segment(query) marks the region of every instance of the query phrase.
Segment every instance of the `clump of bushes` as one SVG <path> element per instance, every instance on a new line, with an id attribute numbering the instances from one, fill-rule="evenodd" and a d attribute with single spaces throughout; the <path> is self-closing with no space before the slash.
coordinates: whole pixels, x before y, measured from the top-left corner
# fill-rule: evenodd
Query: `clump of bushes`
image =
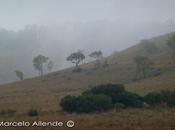
<path id="1" fill-rule="evenodd" d="M 6 109 L 8 110 L 1 110 L 0 113 L 1 116 L 9 116 L 10 117 L 15 115 L 16 111 L 17 110 L 10 109 Z"/>
<path id="2" fill-rule="evenodd" d="M 123 84 L 108 84 L 104 85 L 100 85 L 91 89 L 91 90 L 84 92 L 84 94 L 92 93 L 93 94 L 103 94 L 107 96 L 111 97 L 112 101 L 112 104 L 120 103 L 125 105 L 127 107 L 141 107 L 143 104 L 142 97 L 141 97 L 138 95 L 137 94 L 126 91 Z"/>
<path id="3" fill-rule="evenodd" d="M 39 114 L 39 112 L 35 109 L 30 109 L 27 113 L 27 115 L 33 117 L 34 116 L 38 116 Z"/>
<path id="4" fill-rule="evenodd" d="M 163 90 L 161 92 L 157 93 L 156 92 L 148 93 L 149 94 L 145 95 L 144 100 L 147 104 L 152 105 L 157 105 L 162 103 L 166 103 L 167 106 L 171 107 L 175 106 L 175 91 Z"/>
<path id="5" fill-rule="evenodd" d="M 84 113 L 92 112 L 101 111 L 105 111 L 115 107 L 116 111 L 130 107 L 131 108 L 140 108 L 144 106 L 145 105 L 154 106 L 160 104 L 166 104 L 170 107 L 175 106 L 175 91 L 172 91 L 164 90 L 159 93 L 154 93 L 156 92 L 149 93 L 143 97 L 140 96 L 134 93 L 133 93 L 126 91 L 123 84 L 104 84 L 106 85 L 101 85 L 94 87 L 89 90 L 84 92 L 79 96 L 67 96 L 62 99 L 60 104 L 63 110 L 71 113 L 75 112 L 80 113 L 86 112 Z"/>
<path id="6" fill-rule="evenodd" d="M 86 94 L 85 95 L 77 96 L 79 97 L 71 96 L 67 96 L 62 99 L 60 104 L 63 109 L 64 110 L 71 113 L 74 112 L 80 113 L 84 112 L 86 113 L 98 111 L 104 111 L 110 109 L 112 106 L 112 102 L 110 97 L 103 95 Z"/>
<path id="7" fill-rule="evenodd" d="M 124 85 L 120 84 L 108 84 L 104 85 L 100 85 L 93 88 L 87 91 L 86 91 L 81 95 L 77 97 L 73 96 L 67 96 L 62 99 L 60 104 L 63 110 L 69 112 L 75 112 L 79 113 L 86 112 L 84 113 L 99 111 L 104 111 L 108 110 L 117 106 L 116 104 L 120 104 L 120 106 L 128 107 L 141 107 L 143 104 L 142 98 L 138 95 L 130 92 L 128 92 L 124 89 Z"/>

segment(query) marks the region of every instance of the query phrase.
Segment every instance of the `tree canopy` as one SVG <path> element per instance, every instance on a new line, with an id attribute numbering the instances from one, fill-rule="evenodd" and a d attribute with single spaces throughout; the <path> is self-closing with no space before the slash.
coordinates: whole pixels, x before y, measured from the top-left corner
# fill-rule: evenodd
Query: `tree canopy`
<path id="1" fill-rule="evenodd" d="M 80 51 L 75 52 L 71 54 L 67 57 L 67 61 L 71 61 L 74 65 L 75 64 L 78 69 L 78 65 L 81 64 L 79 63 L 85 59 L 85 56 L 82 51 L 78 50 Z"/>
<path id="2" fill-rule="evenodd" d="M 47 62 L 49 59 L 48 57 L 41 55 L 39 55 L 33 58 L 33 66 L 34 66 L 37 71 L 38 69 L 39 74 L 42 75 L 43 75 L 43 64 Z"/>

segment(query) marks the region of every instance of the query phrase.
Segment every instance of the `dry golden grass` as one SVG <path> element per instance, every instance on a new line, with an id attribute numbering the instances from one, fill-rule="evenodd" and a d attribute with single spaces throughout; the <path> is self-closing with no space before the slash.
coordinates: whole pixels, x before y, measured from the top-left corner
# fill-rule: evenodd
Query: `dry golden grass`
<path id="1" fill-rule="evenodd" d="M 175 128 L 175 122 L 174 124 L 175 116 L 175 109 L 173 108 L 159 108 L 145 109 L 141 108 L 143 109 L 128 109 L 117 112 L 98 113 L 90 114 L 69 114 L 60 112 L 46 113 L 41 115 L 37 117 L 31 118 L 24 116 L 14 117 L 10 119 L 6 119 L 6 120 L 11 121 L 16 120 L 14 121 L 19 121 L 23 120 L 32 122 L 33 121 L 37 120 L 48 121 L 63 121 L 65 124 L 68 120 L 72 120 L 75 122 L 75 126 L 76 127 L 70 129 L 74 130 L 174 130 Z M 8 130 L 54 130 L 58 129 L 67 130 L 71 128 L 66 128 L 66 124 L 64 127 L 56 128 L 58 127 L 38 127 L 12 128 L 6 128 L 0 127 L 1 130 L 5 129 Z"/>

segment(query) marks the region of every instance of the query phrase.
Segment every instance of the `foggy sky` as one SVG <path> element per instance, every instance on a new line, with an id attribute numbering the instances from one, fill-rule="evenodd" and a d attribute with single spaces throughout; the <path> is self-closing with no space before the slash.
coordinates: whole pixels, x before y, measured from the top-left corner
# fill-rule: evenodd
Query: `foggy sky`
<path id="1" fill-rule="evenodd" d="M 22 70 L 24 73 L 26 78 L 36 76 L 36 72 L 32 65 L 32 60 L 35 55 L 42 54 L 48 56 L 54 61 L 54 71 L 66 68 L 72 66 L 72 64 L 66 61 L 66 57 L 71 53 L 76 51 L 79 49 L 84 50 L 84 52 L 87 57 L 85 62 L 89 62 L 88 55 L 89 53 L 96 50 L 101 50 L 105 56 L 112 54 L 115 51 L 120 51 L 138 43 L 140 40 L 147 39 L 167 33 L 175 31 L 175 7 L 174 9 L 175 0 L 0 0 L 0 57 L 1 61 L 0 72 L 0 84 L 17 80 L 14 70 Z"/>
<path id="2" fill-rule="evenodd" d="M 175 21 L 175 16 L 174 14 L 175 10 L 174 6 L 175 4 L 175 0 L 0 0 L 0 28 L 5 28 L 11 30 L 16 30 L 24 28 L 27 24 L 37 24 L 41 25 L 56 24 L 67 22 L 83 22 L 101 20 L 115 21 L 116 23 L 131 24 L 145 23 L 152 22 L 150 23 L 158 22 Z"/>

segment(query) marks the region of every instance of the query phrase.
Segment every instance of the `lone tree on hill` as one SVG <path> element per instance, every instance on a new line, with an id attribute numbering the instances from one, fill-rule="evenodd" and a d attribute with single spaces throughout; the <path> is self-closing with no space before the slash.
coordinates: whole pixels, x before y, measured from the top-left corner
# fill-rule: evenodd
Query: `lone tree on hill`
<path id="1" fill-rule="evenodd" d="M 49 59 L 49 58 L 42 55 L 39 55 L 33 58 L 33 65 L 35 69 L 40 73 L 38 74 L 42 76 L 43 74 L 43 67 L 44 63 L 46 63 Z"/>
<path id="2" fill-rule="evenodd" d="M 168 46 L 171 48 L 172 52 L 173 63 L 174 69 L 175 67 L 175 35 L 174 35 L 170 37 L 167 42 Z"/>
<path id="3" fill-rule="evenodd" d="M 100 63 L 101 65 L 100 60 L 103 56 L 103 55 L 102 51 L 98 50 L 100 51 L 95 51 L 90 54 L 89 56 L 95 59 L 96 61 L 95 66 L 97 67 L 95 68 L 100 68 Z"/>
<path id="4" fill-rule="evenodd" d="M 23 72 L 22 71 L 16 70 L 15 72 L 17 77 L 21 80 L 23 80 Z"/>
<path id="5" fill-rule="evenodd" d="M 150 67 L 152 63 L 148 57 L 142 56 L 138 56 L 134 58 L 134 62 L 135 62 L 137 66 L 136 71 L 136 77 L 139 77 L 140 79 L 140 74 L 143 79 L 145 79 L 146 78 L 148 73 L 150 69 Z"/>
<path id="6" fill-rule="evenodd" d="M 67 57 L 67 61 L 71 61 L 72 63 L 76 65 L 76 70 L 77 70 L 81 69 L 79 67 L 80 62 L 84 60 L 85 58 L 85 56 L 82 51 L 78 50 L 80 51 L 75 52 L 71 54 L 69 54 L 71 55 Z"/>
<path id="7" fill-rule="evenodd" d="M 48 71 L 51 72 L 52 72 L 53 66 L 53 61 L 51 60 L 49 60 L 47 67 Z"/>

